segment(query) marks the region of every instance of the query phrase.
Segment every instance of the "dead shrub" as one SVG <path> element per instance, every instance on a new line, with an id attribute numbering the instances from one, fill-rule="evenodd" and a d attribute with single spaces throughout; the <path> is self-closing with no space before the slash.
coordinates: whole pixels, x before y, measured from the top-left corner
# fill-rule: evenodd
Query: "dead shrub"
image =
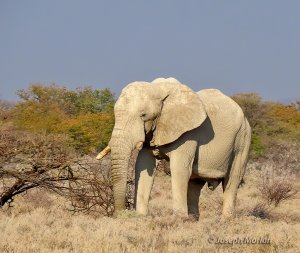
<path id="1" fill-rule="evenodd" d="M 248 211 L 248 214 L 257 218 L 264 219 L 271 219 L 272 217 L 271 212 L 270 214 L 270 209 L 265 203 L 259 202 L 252 208 Z"/>
<path id="2" fill-rule="evenodd" d="M 112 190 L 112 186 L 110 178 L 110 167 L 107 163 L 101 164 L 89 157 L 85 157 L 80 160 L 72 166 L 72 171 L 76 176 L 76 180 L 68 180 L 68 191 L 64 194 L 71 202 L 71 211 L 75 213 L 80 212 L 91 214 L 99 215 L 100 214 L 108 216 L 112 215 L 113 211 L 113 203 L 114 203 Z"/>
<path id="3" fill-rule="evenodd" d="M 113 212 L 113 201 L 112 186 L 110 176 L 110 160 L 100 163 L 95 158 L 78 156 L 73 149 L 69 147 L 68 139 L 62 135 L 44 134 L 33 134 L 12 129 L 6 130 L 0 128 L 0 208 L 6 204 L 11 207 L 15 196 L 26 193 L 29 189 L 41 189 L 55 193 L 65 197 L 66 201 L 70 201 L 73 212 L 78 212 L 91 213 L 110 216 Z M 133 168 L 129 173 L 127 197 L 126 204 L 129 209 L 133 208 L 134 187 Z M 34 207 L 36 200 L 31 199 Z"/>
<path id="4" fill-rule="evenodd" d="M 286 166 L 277 169 L 274 165 L 268 165 L 262 172 L 261 179 L 258 184 L 258 188 L 260 192 L 261 196 L 269 205 L 274 204 L 275 208 L 283 201 L 292 198 L 299 191 L 296 188 L 295 180 L 295 176 Z"/>
<path id="5" fill-rule="evenodd" d="M 74 179 L 69 180 L 65 186 L 67 190 L 64 192 L 64 196 L 71 202 L 71 207 L 70 209 L 74 214 L 79 212 L 96 216 L 112 216 L 114 209 L 113 187 L 111 180 L 111 165 L 109 156 L 105 158 L 100 162 L 94 158 L 86 156 L 76 161 L 71 167 L 74 177 Z M 130 166 L 127 181 L 127 187 L 125 203 L 127 209 L 133 209 L 134 201 L 134 192 L 135 188 L 134 183 L 134 171 L 132 166 Z M 134 154 L 131 158 L 131 164 L 135 163 L 136 156 Z"/>
<path id="6" fill-rule="evenodd" d="M 74 154 L 67 144 L 67 140 L 64 136 L 56 135 L 47 135 L 43 134 L 35 135 L 24 132 L 13 130 L 6 130 L 0 129 L 0 207 L 13 201 L 13 197 L 26 191 L 37 187 L 59 193 L 65 189 L 62 182 L 73 179 L 73 174 L 70 167 Z"/>

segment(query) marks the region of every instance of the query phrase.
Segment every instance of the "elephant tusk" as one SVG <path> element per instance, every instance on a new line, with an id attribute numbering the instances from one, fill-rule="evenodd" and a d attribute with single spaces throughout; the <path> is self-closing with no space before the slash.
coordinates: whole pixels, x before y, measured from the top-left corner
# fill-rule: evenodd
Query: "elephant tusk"
<path id="1" fill-rule="evenodd" d="M 108 145 L 106 148 L 99 153 L 96 157 L 97 160 L 100 160 L 109 153 L 111 152 L 111 149 Z"/>

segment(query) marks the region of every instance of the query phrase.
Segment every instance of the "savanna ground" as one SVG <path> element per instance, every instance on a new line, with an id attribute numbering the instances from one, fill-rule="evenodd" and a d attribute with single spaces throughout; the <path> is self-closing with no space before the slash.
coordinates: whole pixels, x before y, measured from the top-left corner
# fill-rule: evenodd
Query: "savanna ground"
<path id="1" fill-rule="evenodd" d="M 267 175 L 265 171 L 274 172 L 279 164 L 285 164 L 288 159 L 283 157 L 277 159 L 272 157 L 263 161 L 257 162 L 250 162 L 245 176 L 245 183 L 239 188 L 236 217 L 226 221 L 221 219 L 222 191 L 220 186 L 214 191 L 210 191 L 205 185 L 202 191 L 200 209 L 201 214 L 200 221 L 196 221 L 191 218 L 183 218 L 172 215 L 171 202 L 171 177 L 158 170 L 151 196 L 149 212 L 148 216 L 142 217 L 131 211 L 126 211 L 116 218 L 93 215 L 73 214 L 69 211 L 69 207 L 64 198 L 39 190 L 32 190 L 17 197 L 10 207 L 0 208 L 0 227 L 1 231 L 0 244 L 0 252 L 109 252 L 299 252 L 300 244 L 298 236 L 300 229 L 300 196 L 299 192 L 291 198 L 281 202 L 276 208 L 272 205 L 267 205 L 262 198 L 259 187 L 262 181 Z M 288 177 L 295 189 L 299 187 L 299 174 L 294 173 Z M 298 159 L 293 159 L 290 165 L 294 171 L 299 171 Z M 237 240 L 232 243 L 225 243 L 233 240 Z M 286 176 L 281 179 L 286 181 Z"/>

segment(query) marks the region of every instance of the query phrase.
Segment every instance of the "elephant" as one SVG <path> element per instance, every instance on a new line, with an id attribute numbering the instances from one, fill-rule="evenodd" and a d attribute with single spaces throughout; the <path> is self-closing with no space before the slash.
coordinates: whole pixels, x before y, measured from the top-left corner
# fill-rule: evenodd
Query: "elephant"
<path id="1" fill-rule="evenodd" d="M 223 202 L 222 217 L 231 217 L 234 213 L 238 187 L 242 180 L 245 172 L 251 139 L 251 128 L 242 110 L 237 103 L 217 89 L 206 89 L 196 92 L 174 78 L 158 78 L 151 82 L 134 82 L 127 85 L 122 91 L 114 106 L 115 123 L 108 146 L 96 158 L 100 159 L 111 151 L 111 176 L 112 180 L 115 211 L 117 213 L 125 208 L 125 197 L 127 177 L 130 156 L 135 149 L 139 150 L 135 168 L 135 200 L 134 206 L 137 213 L 145 215 L 148 213 L 148 204 L 157 165 L 162 158 L 169 159 L 170 163 L 173 207 L 174 212 L 185 216 L 192 215 L 199 218 L 199 198 L 202 187 L 207 183 L 209 189 L 214 190 L 221 182 L 223 190 Z"/>

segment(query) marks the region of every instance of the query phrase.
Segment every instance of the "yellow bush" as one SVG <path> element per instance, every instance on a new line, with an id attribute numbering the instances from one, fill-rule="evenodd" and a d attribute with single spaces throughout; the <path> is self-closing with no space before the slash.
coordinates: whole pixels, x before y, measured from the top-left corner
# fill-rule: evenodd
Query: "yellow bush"
<path id="1" fill-rule="evenodd" d="M 23 100 L 16 105 L 14 112 L 14 122 L 17 127 L 21 129 L 33 132 L 59 133 L 68 134 L 72 141 L 73 146 L 82 153 L 92 152 L 106 146 L 110 136 L 114 120 L 112 111 L 114 103 L 114 95 L 109 89 L 95 90 L 89 87 L 78 88 L 74 90 L 69 90 L 65 87 L 58 86 L 54 84 L 46 86 L 38 84 L 33 84 L 26 90 L 20 90 L 16 93 Z"/>
<path id="2" fill-rule="evenodd" d="M 50 133 L 57 132 L 57 127 L 66 117 L 65 113 L 61 109 L 58 104 L 54 103 L 41 103 L 37 101 L 29 101 L 27 102 L 21 102 L 17 104 L 14 113 L 14 119 L 15 123 L 19 128 L 33 132 L 43 132 Z"/>
<path id="3" fill-rule="evenodd" d="M 106 146 L 110 138 L 111 133 L 114 123 L 114 118 L 112 113 L 98 113 L 94 114 L 90 113 L 88 114 L 82 114 L 76 117 L 72 118 L 67 118 L 61 123 L 59 131 L 63 133 L 67 133 L 71 137 L 73 146 L 77 149 L 85 153 L 94 152 L 103 148 Z"/>
<path id="4" fill-rule="evenodd" d="M 293 128 L 300 129 L 300 111 L 293 107 L 281 104 L 275 103 L 277 104 L 272 104 L 271 110 L 271 114 L 275 119 L 284 123 L 285 123 L 288 128 Z"/>

